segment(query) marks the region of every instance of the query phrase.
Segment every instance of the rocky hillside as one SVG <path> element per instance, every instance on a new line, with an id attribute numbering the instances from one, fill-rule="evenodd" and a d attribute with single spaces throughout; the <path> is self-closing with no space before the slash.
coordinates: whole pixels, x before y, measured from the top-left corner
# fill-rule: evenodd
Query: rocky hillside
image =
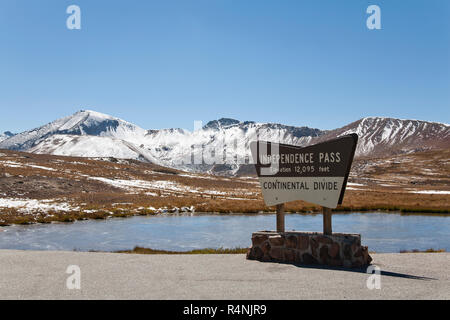
<path id="1" fill-rule="evenodd" d="M 316 139 L 312 139 L 311 143 L 315 143 L 323 141 L 343 135 L 354 133 L 358 134 L 359 138 L 356 153 L 356 157 L 367 156 L 371 157 L 378 156 L 384 156 L 430 150 L 443 149 L 450 149 L 450 126 L 442 123 L 413 120 L 403 120 L 391 118 L 373 117 L 368 117 L 357 121 L 338 129 L 330 131 Z"/>

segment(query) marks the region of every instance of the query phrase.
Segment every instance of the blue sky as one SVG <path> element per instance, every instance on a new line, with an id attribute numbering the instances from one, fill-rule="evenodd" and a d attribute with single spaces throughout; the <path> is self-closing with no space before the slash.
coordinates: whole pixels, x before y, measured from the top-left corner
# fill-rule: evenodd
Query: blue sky
<path id="1" fill-rule="evenodd" d="M 81 109 L 91 109 L 117 116 L 146 128 L 180 127 L 192 130 L 194 120 L 208 121 L 222 117 L 333 129 L 366 116 L 384 116 L 450 122 L 450 1 L 377 1 L 348 0 L 344 1 L 254 0 L 132 0 L 128 1 L 84 0 L 0 0 L 0 130 L 17 132 L 33 128 Z M 82 30 L 66 29 L 66 8 L 73 3 L 81 7 Z M 369 30 L 366 26 L 366 9 L 371 3 L 381 7 L 381 30 Z"/>

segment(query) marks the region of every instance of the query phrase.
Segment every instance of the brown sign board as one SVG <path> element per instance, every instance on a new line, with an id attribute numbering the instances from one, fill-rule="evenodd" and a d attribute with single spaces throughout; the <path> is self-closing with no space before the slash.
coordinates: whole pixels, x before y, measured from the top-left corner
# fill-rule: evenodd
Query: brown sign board
<path id="1" fill-rule="evenodd" d="M 330 208 L 335 208 L 342 203 L 345 190 L 358 139 L 357 134 L 351 134 L 314 145 L 304 147 L 260 141 L 255 141 L 250 144 L 253 159 L 259 179 L 265 203 L 269 206 L 297 200 L 302 200 Z"/>

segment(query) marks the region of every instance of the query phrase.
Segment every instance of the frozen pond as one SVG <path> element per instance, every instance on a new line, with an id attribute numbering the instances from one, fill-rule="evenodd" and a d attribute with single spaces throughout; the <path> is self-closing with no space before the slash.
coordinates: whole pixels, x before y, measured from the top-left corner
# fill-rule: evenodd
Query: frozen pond
<path id="1" fill-rule="evenodd" d="M 53 250 L 75 250 L 86 251 L 90 250 L 109 251 L 131 249 L 136 246 L 159 249 L 184 251 L 199 248 L 229 248 L 250 246 L 251 233 L 260 230 L 273 230 L 275 226 L 275 215 L 215 215 L 197 214 L 192 216 L 176 216 L 166 215 L 81 221 L 73 223 L 64 223 L 22 226 L 0 227 L 0 249 Z M 394 213 L 369 213 L 333 214 L 333 232 L 361 233 L 362 243 L 369 246 L 369 251 L 384 252 L 399 252 L 400 250 L 425 249 L 429 248 L 450 250 L 450 217 L 433 215 L 402 215 Z M 286 230 L 311 231 L 322 231 L 322 215 L 286 214 Z"/>

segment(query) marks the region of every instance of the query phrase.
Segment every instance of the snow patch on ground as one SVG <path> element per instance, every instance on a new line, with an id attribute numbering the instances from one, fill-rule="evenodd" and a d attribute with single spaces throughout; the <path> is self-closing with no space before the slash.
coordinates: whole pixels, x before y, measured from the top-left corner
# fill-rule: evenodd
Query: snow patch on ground
<path id="1" fill-rule="evenodd" d="M 21 162 L 7 161 L 0 161 L 0 164 L 4 165 L 2 166 L 17 168 L 29 167 L 33 168 L 46 170 L 51 171 L 57 171 L 56 169 L 47 167 L 29 164 L 19 163 Z"/>
<path id="2" fill-rule="evenodd" d="M 23 164 L 17 162 L 9 161 L 0 161 L 0 165 L 1 164 L 7 167 L 19 168 L 23 167 Z"/>
<path id="3" fill-rule="evenodd" d="M 36 165 L 26 165 L 33 168 L 34 168 L 46 170 L 51 171 L 57 171 L 56 169 L 52 168 L 45 167 Z"/>
<path id="4" fill-rule="evenodd" d="M 100 181 L 107 184 L 120 188 L 131 190 L 136 188 L 141 189 L 158 189 L 176 191 L 180 192 L 185 191 L 194 192 L 198 192 L 198 190 L 195 190 L 188 187 L 184 187 L 174 182 L 161 180 L 157 181 L 133 180 L 114 179 L 110 179 L 102 177 L 90 177 L 89 179 Z"/>
<path id="5" fill-rule="evenodd" d="M 136 191 L 136 189 L 147 190 L 159 190 L 169 192 L 180 193 L 184 194 L 186 193 L 205 194 L 214 196 L 215 195 L 222 195 L 222 196 L 230 194 L 229 192 L 213 190 L 205 190 L 187 186 L 172 181 L 158 180 L 153 181 L 135 180 L 112 179 L 101 177 L 89 177 L 89 179 L 100 181 L 107 184 L 130 191 Z M 237 193 L 243 195 L 252 195 L 255 193 L 246 191 L 236 192 L 238 191 L 232 193 Z M 145 193 L 154 196 L 158 196 L 156 193 L 150 192 Z"/>
<path id="6" fill-rule="evenodd" d="M 26 214 L 31 214 L 37 212 L 59 211 L 63 211 L 65 212 L 79 210 L 79 207 L 74 207 L 67 203 L 60 202 L 56 202 L 50 199 L 46 200 L 27 199 L 11 198 L 0 198 L 0 208 L 13 208 L 20 212 Z"/>
<path id="7" fill-rule="evenodd" d="M 450 191 L 436 190 L 421 190 L 417 191 L 410 191 L 410 193 L 425 194 L 439 194 L 450 195 Z"/>

